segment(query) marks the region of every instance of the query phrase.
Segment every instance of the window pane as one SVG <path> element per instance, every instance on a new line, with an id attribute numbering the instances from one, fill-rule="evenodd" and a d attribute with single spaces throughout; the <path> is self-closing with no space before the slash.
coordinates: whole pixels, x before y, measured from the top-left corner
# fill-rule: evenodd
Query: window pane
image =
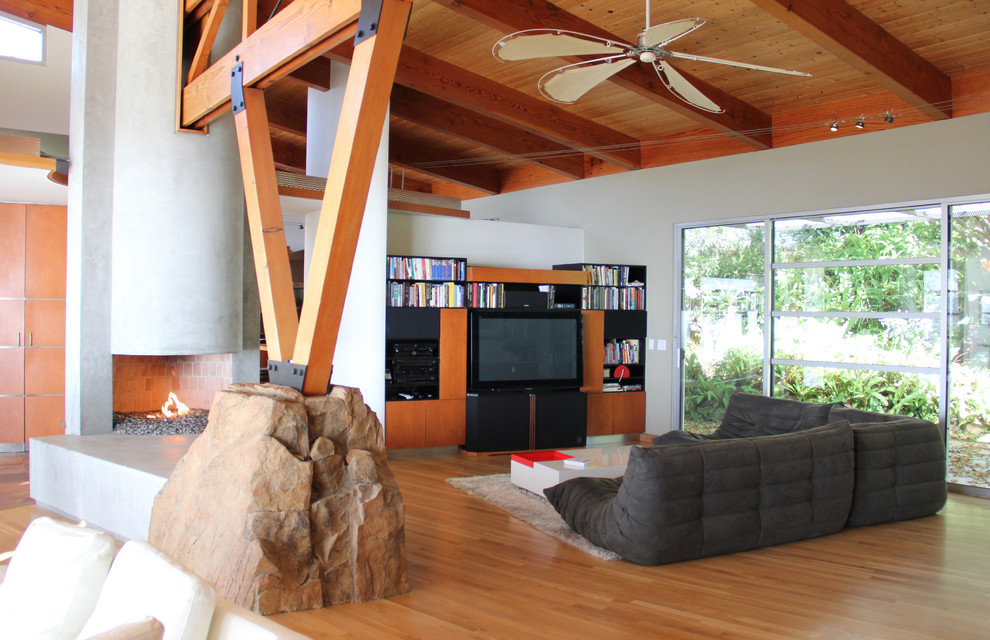
<path id="1" fill-rule="evenodd" d="M 44 47 L 43 32 L 41 28 L 26 24 L 0 16 L 0 56 L 35 62 L 39 62 L 43 60 Z"/>
<path id="2" fill-rule="evenodd" d="M 815 402 L 842 402 L 854 408 L 872 411 L 912 416 L 937 422 L 938 410 L 937 375 L 932 375 L 794 366 L 774 366 L 775 396 Z"/>
<path id="3" fill-rule="evenodd" d="M 951 207 L 950 264 L 951 305 L 949 318 L 950 336 L 949 393 L 949 481 L 976 487 L 990 488 L 986 461 L 990 458 L 990 202 L 972 205 Z"/>
<path id="4" fill-rule="evenodd" d="M 776 221 L 774 240 L 774 262 L 807 262 L 931 257 L 938 257 L 940 249 L 940 208 L 926 208 L 864 213 L 819 216 Z"/>
<path id="5" fill-rule="evenodd" d="M 939 362 L 938 323 L 936 319 L 917 319 L 891 318 L 887 319 L 782 317 L 774 319 L 774 355 L 775 359 L 805 360 L 877 365 L 937 367 Z"/>
<path id="6" fill-rule="evenodd" d="M 684 358 L 682 370 L 682 400 L 684 428 L 696 432 L 712 431 L 721 420 L 729 396 L 736 390 L 762 393 L 764 314 L 764 224 L 758 223 L 688 229 L 683 232 L 682 331 Z"/>
<path id="7" fill-rule="evenodd" d="M 775 282 L 776 310 L 787 311 L 854 312 L 938 312 L 940 305 L 941 288 L 939 264 L 909 265 L 795 268 L 777 269 L 774 273 Z"/>

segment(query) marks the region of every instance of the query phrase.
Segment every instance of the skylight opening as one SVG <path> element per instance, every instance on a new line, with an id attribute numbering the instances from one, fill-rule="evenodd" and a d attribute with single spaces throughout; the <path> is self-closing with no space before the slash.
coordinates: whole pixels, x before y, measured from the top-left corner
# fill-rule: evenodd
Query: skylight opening
<path id="1" fill-rule="evenodd" d="M 4 15 L 0 15 L 0 57 L 39 63 L 44 61 L 44 31 L 42 27 L 17 20 Z"/>

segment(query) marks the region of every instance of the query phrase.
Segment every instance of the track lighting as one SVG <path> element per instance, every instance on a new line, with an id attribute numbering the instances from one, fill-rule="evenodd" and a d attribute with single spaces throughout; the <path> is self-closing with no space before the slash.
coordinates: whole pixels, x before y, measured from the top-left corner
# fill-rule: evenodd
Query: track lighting
<path id="1" fill-rule="evenodd" d="M 894 119 L 894 116 L 892 112 L 888 111 L 885 117 L 884 118 L 884 122 L 888 124 L 893 123 Z"/>
<path id="2" fill-rule="evenodd" d="M 829 130 L 833 132 L 838 132 L 839 128 L 838 122 L 833 120 L 830 124 L 829 129 Z"/>
<path id="3" fill-rule="evenodd" d="M 864 116 L 860 116 L 860 118 L 856 121 L 854 126 L 858 129 L 865 129 L 865 118 Z"/>

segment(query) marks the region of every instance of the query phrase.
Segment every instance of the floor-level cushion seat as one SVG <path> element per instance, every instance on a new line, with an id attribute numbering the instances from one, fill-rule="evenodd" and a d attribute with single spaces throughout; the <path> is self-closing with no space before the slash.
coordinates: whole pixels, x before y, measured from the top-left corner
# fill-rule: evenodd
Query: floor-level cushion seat
<path id="1" fill-rule="evenodd" d="M 116 542 L 109 534 L 40 517 L 28 526 L 16 547 L 0 587 L 0 636 L 7 638 L 30 638 L 34 640 L 75 640 L 93 611 L 113 558 Z"/>
<path id="2" fill-rule="evenodd" d="M 864 526 L 934 515 L 943 508 L 947 500 L 946 460 L 942 429 L 928 421 L 912 419 L 853 424 L 856 469 L 853 501 L 847 526 Z"/>
<path id="3" fill-rule="evenodd" d="M 853 432 L 848 422 L 841 422 L 787 434 L 684 443 L 679 446 L 632 447 L 625 475 L 620 481 L 578 477 L 545 490 L 548 499 L 574 531 L 636 563 L 654 565 L 741 551 L 835 533 L 844 527 L 850 511 L 853 489 Z"/>

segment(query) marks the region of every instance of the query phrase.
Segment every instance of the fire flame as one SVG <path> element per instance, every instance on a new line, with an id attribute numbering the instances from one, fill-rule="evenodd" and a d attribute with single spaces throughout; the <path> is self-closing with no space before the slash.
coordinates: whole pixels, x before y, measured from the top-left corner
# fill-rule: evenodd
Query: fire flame
<path id="1" fill-rule="evenodd" d="M 174 392 L 170 392 L 168 398 L 161 408 L 161 412 L 165 417 L 170 418 L 185 414 L 189 412 L 189 407 L 180 401 Z"/>

